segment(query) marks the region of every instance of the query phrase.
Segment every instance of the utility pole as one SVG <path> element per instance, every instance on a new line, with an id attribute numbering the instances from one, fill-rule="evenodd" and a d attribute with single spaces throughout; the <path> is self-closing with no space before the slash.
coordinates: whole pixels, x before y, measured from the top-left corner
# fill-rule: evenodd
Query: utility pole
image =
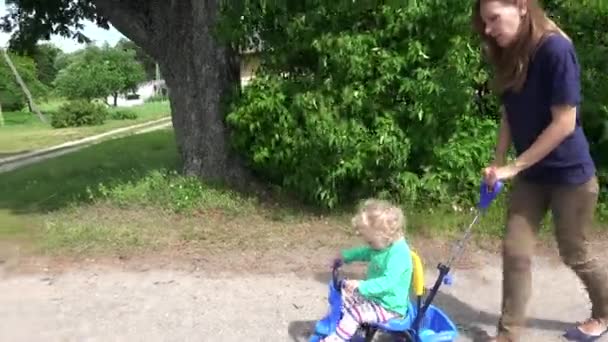
<path id="1" fill-rule="evenodd" d="M 2 49 L 4 57 L 8 65 L 15 77 L 22 90 L 26 96 L 28 101 L 29 106 L 31 110 L 35 112 L 43 123 L 48 123 L 46 119 L 43 115 L 35 105 L 31 94 L 29 90 L 20 76 L 18 72 L 8 54 L 7 49 Z"/>

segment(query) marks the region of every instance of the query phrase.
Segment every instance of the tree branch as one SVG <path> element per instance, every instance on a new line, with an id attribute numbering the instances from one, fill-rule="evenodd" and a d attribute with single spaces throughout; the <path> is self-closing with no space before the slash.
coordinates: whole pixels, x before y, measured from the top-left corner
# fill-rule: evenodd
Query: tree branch
<path id="1" fill-rule="evenodd" d="M 153 43 L 155 37 L 150 36 L 155 32 L 151 28 L 156 26 L 153 20 L 155 16 L 151 15 L 156 3 L 155 1 L 139 0 L 92 0 L 101 15 L 107 18 L 115 28 L 149 53 L 154 54 L 157 49 Z"/>

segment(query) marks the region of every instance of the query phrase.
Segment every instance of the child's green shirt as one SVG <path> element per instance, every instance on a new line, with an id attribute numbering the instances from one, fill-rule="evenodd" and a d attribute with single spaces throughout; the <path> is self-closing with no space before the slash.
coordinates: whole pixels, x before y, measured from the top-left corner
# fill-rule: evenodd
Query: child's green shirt
<path id="1" fill-rule="evenodd" d="M 391 245 L 381 250 L 376 250 L 368 246 L 357 247 L 350 249 L 343 250 L 341 254 L 345 263 L 355 262 L 356 261 L 369 262 L 366 280 L 360 281 L 358 289 L 361 295 L 380 304 L 387 309 L 401 314 L 405 316 L 407 311 L 413 269 L 410 248 L 403 238 L 396 241 Z"/>

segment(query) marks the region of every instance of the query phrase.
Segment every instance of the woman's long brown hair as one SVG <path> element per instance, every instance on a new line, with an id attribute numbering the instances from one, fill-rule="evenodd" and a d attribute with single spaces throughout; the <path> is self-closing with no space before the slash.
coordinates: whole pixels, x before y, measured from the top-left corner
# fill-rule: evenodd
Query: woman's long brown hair
<path id="1" fill-rule="evenodd" d="M 528 64 L 541 40 L 549 33 L 560 33 L 565 35 L 553 21 L 547 17 L 545 13 L 536 0 L 496 0 L 506 3 L 527 7 L 526 15 L 523 17 L 516 41 L 507 48 L 500 47 L 493 38 L 485 34 L 485 25 L 481 17 L 480 8 L 482 3 L 490 0 L 476 0 L 473 9 L 473 28 L 481 37 L 483 44 L 483 50 L 490 63 L 494 67 L 495 75 L 491 88 L 500 94 L 507 90 L 520 91 L 524 84 L 527 76 Z"/>

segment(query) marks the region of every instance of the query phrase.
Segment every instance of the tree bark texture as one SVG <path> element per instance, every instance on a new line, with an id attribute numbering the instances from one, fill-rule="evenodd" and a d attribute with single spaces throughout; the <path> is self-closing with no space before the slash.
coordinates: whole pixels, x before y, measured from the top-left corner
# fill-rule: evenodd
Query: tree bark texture
<path id="1" fill-rule="evenodd" d="M 219 15 L 219 0 L 179 0 L 147 1 L 93 0 L 99 10 L 119 31 L 132 40 L 150 55 L 157 60 L 169 90 L 173 124 L 178 148 L 183 162 L 183 170 L 185 174 L 198 176 L 210 181 L 227 182 L 235 186 L 246 186 L 249 176 L 239 158 L 231 150 L 229 140 L 229 132 L 225 124 L 226 101 L 240 89 L 240 68 L 237 53 L 216 39 L 213 32 Z"/>

